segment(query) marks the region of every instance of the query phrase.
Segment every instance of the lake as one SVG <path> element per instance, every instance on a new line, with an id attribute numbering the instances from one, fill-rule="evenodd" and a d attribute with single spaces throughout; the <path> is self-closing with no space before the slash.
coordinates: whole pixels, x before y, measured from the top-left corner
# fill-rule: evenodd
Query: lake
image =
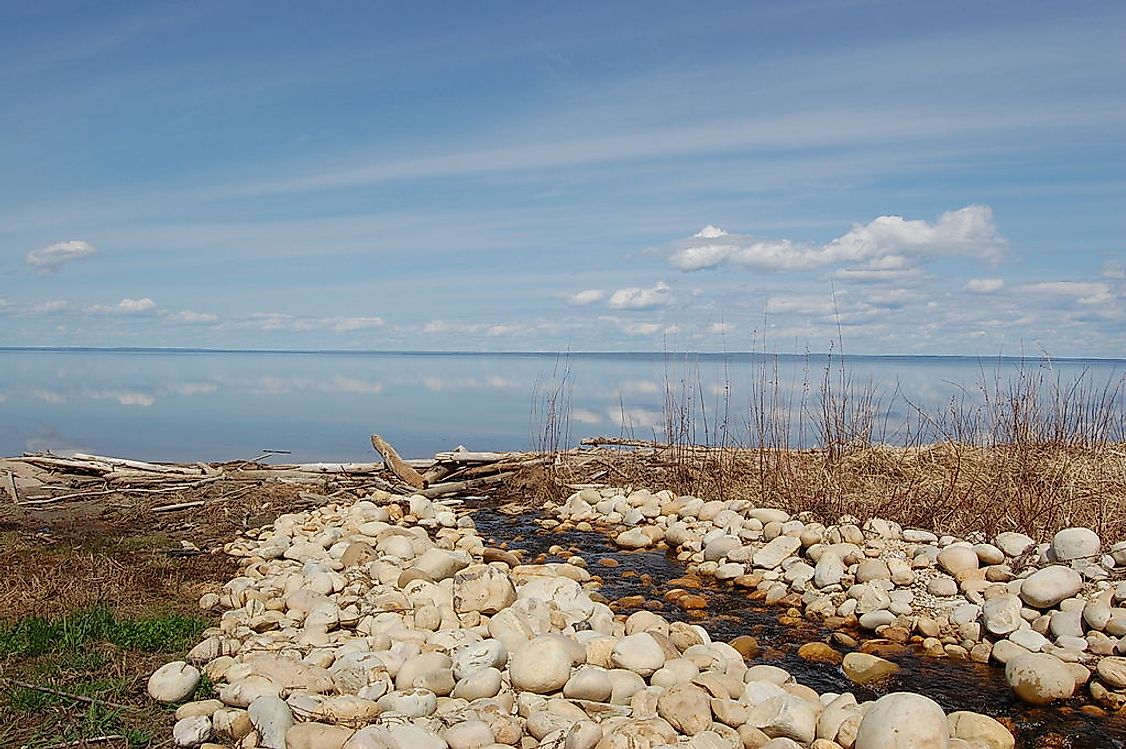
<path id="1" fill-rule="evenodd" d="M 405 457 L 425 457 L 460 444 L 479 451 L 540 448 L 549 405 L 556 405 L 561 445 L 573 445 L 582 437 L 600 435 L 663 438 L 670 393 L 677 426 L 688 426 L 697 441 L 726 432 L 739 440 L 757 432 L 751 413 L 770 412 L 791 445 L 817 445 L 817 429 L 804 425 L 817 410 L 826 372 L 834 392 L 873 393 L 878 401 L 882 437 L 893 443 L 905 433 L 899 424 L 918 420 L 919 411 L 938 412 L 953 399 L 983 406 L 982 394 L 1020 377 L 1069 382 L 1081 376 L 1097 387 L 1122 383 L 1125 360 L 1035 360 L 959 357 L 847 357 L 843 370 L 852 387 L 841 387 L 840 358 L 815 355 L 449 353 L 184 351 L 178 350 L 0 349 L 0 455 L 17 455 L 25 451 L 86 452 L 151 460 L 186 461 L 248 459 L 268 450 L 290 451 L 275 462 L 374 460 L 369 434 L 382 433 Z"/>

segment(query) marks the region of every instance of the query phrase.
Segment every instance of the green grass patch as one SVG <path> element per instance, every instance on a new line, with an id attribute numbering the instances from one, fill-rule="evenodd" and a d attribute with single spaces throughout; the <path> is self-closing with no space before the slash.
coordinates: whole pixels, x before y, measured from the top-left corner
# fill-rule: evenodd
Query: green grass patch
<path id="1" fill-rule="evenodd" d="M 148 652 L 177 651 L 184 650 L 208 625 L 207 621 L 199 617 L 170 614 L 137 618 L 117 619 L 109 607 L 97 606 L 92 608 L 72 613 L 58 619 L 28 618 L 0 631 L 0 658 L 41 656 L 56 652 L 69 650 L 77 653 L 93 644 L 110 643 L 121 649 Z"/>

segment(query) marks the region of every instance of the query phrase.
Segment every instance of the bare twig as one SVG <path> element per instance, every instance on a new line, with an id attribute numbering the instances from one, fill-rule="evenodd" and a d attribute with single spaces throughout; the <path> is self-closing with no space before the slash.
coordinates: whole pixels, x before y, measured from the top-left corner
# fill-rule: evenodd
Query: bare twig
<path id="1" fill-rule="evenodd" d="M 66 500 L 102 496 L 113 494 L 156 494 L 171 493 L 199 487 L 225 478 L 224 474 L 219 474 L 188 483 L 181 483 L 171 486 L 156 488 L 138 488 L 124 487 L 93 491 L 84 491 L 50 497 L 46 497 L 39 495 L 26 499 L 23 504 L 39 505 L 52 503 Z"/>
<path id="2" fill-rule="evenodd" d="M 53 688 L 9 678 L 0 677 L 5 682 L 10 685 L 88 703 L 102 705 L 130 712 L 143 712 L 136 707 L 97 698 L 89 697 L 59 690 Z"/>
<path id="3" fill-rule="evenodd" d="M 166 505 L 165 505 L 152 508 L 152 512 L 171 512 L 200 507 L 204 505 L 204 501 L 192 501 L 188 502 Z"/>
<path id="4" fill-rule="evenodd" d="M 60 743 L 36 748 L 39 749 L 67 749 L 71 747 L 85 747 L 94 744 L 108 743 L 116 741 L 127 741 L 127 737 L 123 735 L 112 734 L 102 736 L 80 739 L 72 742 Z M 29 749 L 32 745 L 24 745 L 24 749 Z"/>

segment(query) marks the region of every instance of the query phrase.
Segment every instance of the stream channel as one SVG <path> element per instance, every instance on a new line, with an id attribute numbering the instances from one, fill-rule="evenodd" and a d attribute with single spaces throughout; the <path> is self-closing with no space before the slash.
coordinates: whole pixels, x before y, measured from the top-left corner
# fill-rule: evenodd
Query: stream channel
<path id="1" fill-rule="evenodd" d="M 968 710 L 992 716 L 1006 724 L 1017 738 L 1016 749 L 1126 749 L 1126 717 L 1094 717 L 1078 711 L 1080 703 L 1042 708 L 1023 703 L 1011 693 L 1000 667 L 924 656 L 909 649 L 905 654 L 880 654 L 899 664 L 901 670 L 874 688 L 851 683 L 838 666 L 806 661 L 797 656 L 797 649 L 806 642 L 827 641 L 832 631 L 809 621 L 797 627 L 778 621 L 785 608 L 751 600 L 734 589 L 701 578 L 701 589 L 691 591 L 707 597 L 708 609 L 688 612 L 664 602 L 663 596 L 671 587 L 667 583 L 690 573 L 673 555 L 658 551 L 624 552 L 600 532 L 545 530 L 535 522 L 538 516 L 534 509 L 514 516 L 500 512 L 486 499 L 475 498 L 466 500 L 479 532 L 487 543 L 526 550 L 528 559 L 547 553 L 551 545 L 574 548 L 590 565 L 590 570 L 604 581 L 598 591 L 609 601 L 639 595 L 662 606 L 656 611 L 667 618 L 701 625 L 717 640 L 728 641 L 742 634 L 756 637 L 761 651 L 752 661 L 781 666 L 799 681 L 821 693 L 851 691 L 859 701 L 874 699 L 888 692 L 914 691 L 932 698 L 947 711 Z M 602 567 L 596 562 L 605 556 L 616 560 L 618 567 Z"/>

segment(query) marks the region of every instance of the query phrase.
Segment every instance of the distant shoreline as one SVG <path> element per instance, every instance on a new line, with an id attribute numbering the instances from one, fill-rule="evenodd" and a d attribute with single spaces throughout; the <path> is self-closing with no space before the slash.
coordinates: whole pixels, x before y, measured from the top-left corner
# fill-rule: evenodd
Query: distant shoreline
<path id="1" fill-rule="evenodd" d="M 235 348 L 151 347 L 0 346 L 0 353 L 108 353 L 131 354 L 221 354 L 365 356 L 444 357 L 540 358 L 557 357 L 583 359 L 593 358 L 650 360 L 664 358 L 696 357 L 702 360 L 750 361 L 776 358 L 786 360 L 843 358 L 849 360 L 894 361 L 898 360 L 927 361 L 1037 362 L 1046 361 L 1076 363 L 1126 364 L 1126 358 L 1096 357 L 1060 357 L 1040 355 L 938 355 L 830 353 L 826 352 L 788 353 L 736 351 L 726 352 L 667 351 L 509 351 L 357 349 L 257 349 Z"/>

